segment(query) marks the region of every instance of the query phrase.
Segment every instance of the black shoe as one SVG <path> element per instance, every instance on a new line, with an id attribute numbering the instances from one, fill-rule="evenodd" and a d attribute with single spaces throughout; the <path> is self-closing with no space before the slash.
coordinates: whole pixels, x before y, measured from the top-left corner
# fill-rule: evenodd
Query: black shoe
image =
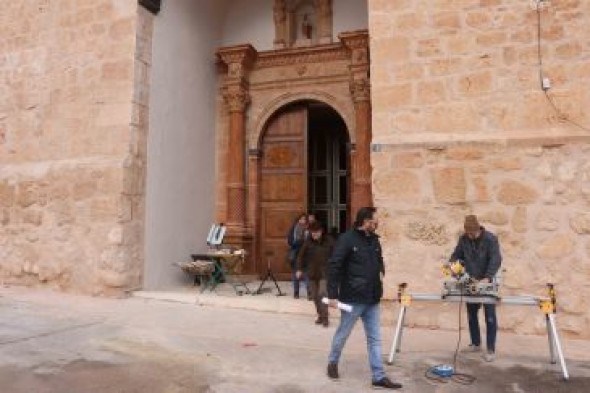
<path id="1" fill-rule="evenodd" d="M 338 368 L 338 364 L 336 363 L 329 363 L 327 369 L 327 374 L 329 378 L 334 379 L 338 379 L 339 377 Z"/>
<path id="2" fill-rule="evenodd" d="M 372 382 L 372 387 L 375 389 L 391 389 L 393 389 L 391 390 L 403 388 L 401 384 L 392 382 L 388 377 L 385 377 L 381 379 L 382 380 Z"/>
<path id="3" fill-rule="evenodd" d="M 300 298 L 299 294 L 294 294 L 294 299 L 299 299 Z"/>

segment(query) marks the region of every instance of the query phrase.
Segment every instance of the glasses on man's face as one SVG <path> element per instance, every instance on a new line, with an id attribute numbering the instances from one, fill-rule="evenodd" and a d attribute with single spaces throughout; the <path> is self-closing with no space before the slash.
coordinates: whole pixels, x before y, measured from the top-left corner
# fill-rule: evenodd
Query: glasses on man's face
<path id="1" fill-rule="evenodd" d="M 377 218 L 371 218 L 369 222 L 372 228 L 375 229 L 379 226 L 378 225 L 379 222 Z"/>

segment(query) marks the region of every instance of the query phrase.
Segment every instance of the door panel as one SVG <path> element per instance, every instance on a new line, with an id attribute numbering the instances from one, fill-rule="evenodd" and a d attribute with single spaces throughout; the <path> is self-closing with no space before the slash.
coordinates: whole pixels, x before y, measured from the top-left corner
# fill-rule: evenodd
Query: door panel
<path id="1" fill-rule="evenodd" d="M 300 182 L 301 174 L 297 173 L 282 174 L 276 173 L 271 174 L 265 174 L 262 180 L 262 193 L 264 197 L 260 200 L 263 202 L 286 202 L 288 201 L 299 202 L 304 198 L 305 194 L 304 184 Z"/>
<path id="2" fill-rule="evenodd" d="M 300 168 L 303 163 L 303 154 L 292 149 L 298 145 L 293 143 L 299 141 L 280 142 L 275 140 L 269 142 L 262 160 L 262 166 L 268 169 L 273 168 L 283 169 L 291 167 L 296 168 Z"/>
<path id="3" fill-rule="evenodd" d="M 299 213 L 307 211 L 307 107 L 303 104 L 296 104 L 283 109 L 270 120 L 263 137 L 260 173 L 261 177 L 260 200 L 260 226 L 259 230 L 260 250 L 258 261 L 258 272 L 264 275 L 269 261 L 273 272 L 278 279 L 290 279 L 291 272 L 290 267 L 286 261 L 288 249 L 286 237 L 291 225 Z"/>

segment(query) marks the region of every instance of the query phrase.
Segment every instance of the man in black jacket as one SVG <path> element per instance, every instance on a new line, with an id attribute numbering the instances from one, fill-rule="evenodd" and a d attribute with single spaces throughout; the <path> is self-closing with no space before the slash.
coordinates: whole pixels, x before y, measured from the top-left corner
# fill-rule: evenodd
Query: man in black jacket
<path id="1" fill-rule="evenodd" d="M 384 273 L 384 267 L 380 242 L 378 237 L 375 233 L 378 223 L 376 215 L 376 209 L 371 207 L 365 207 L 358 210 L 354 228 L 339 237 L 328 265 L 328 295 L 331 307 L 337 307 L 338 301 L 352 305 L 351 312 L 341 311 L 340 323 L 333 338 L 327 371 L 330 378 L 335 379 L 339 378 L 338 371 L 338 363 L 344 346 L 358 318 L 362 319 L 367 341 L 369 361 L 372 373 L 372 386 L 377 388 L 398 389 L 403 385 L 391 381 L 385 374 L 382 360 L 380 330 L 380 314 L 379 303 L 383 292 L 381 278 Z"/>
<path id="2" fill-rule="evenodd" d="M 462 260 L 468 274 L 476 281 L 484 280 L 489 282 L 493 281 L 501 265 L 502 258 L 497 237 L 480 225 L 475 215 L 467 215 L 465 219 L 464 227 L 465 233 L 461 236 L 453 253 L 450 257 L 450 261 Z M 497 327 L 495 304 L 483 304 L 486 324 L 486 337 L 487 351 L 483 356 L 486 361 L 490 362 L 495 359 L 495 350 Z M 482 303 L 466 303 L 467 308 L 471 343 L 466 350 L 470 352 L 480 352 L 481 340 L 478 318 L 478 311 L 481 307 Z"/>

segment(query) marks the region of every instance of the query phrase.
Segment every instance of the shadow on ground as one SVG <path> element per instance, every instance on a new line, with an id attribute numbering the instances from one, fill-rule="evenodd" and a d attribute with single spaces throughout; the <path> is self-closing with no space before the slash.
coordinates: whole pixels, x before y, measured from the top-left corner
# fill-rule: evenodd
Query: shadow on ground
<path id="1" fill-rule="evenodd" d="M 200 393 L 210 392 L 207 376 L 199 374 L 198 370 L 186 364 L 182 365 L 176 364 L 165 365 L 151 362 L 142 362 L 122 364 L 81 360 L 77 360 L 65 365 L 46 365 L 32 369 L 21 369 L 14 367 L 7 367 L 0 369 L 0 384 L 3 392 L 67 393 L 81 392 L 92 393 L 175 393 L 193 392 Z"/>
<path id="2" fill-rule="evenodd" d="M 207 378 L 188 365 L 181 367 L 177 365 L 164 365 L 156 363 L 145 362 L 126 364 L 115 364 L 102 362 L 78 360 L 62 366 L 47 365 L 42 369 L 30 370 L 11 367 L 0 369 L 0 385 L 5 392 L 63 393 L 68 392 L 105 393 L 145 393 L 149 392 L 168 393 L 194 392 L 201 393 L 210 391 Z"/>

